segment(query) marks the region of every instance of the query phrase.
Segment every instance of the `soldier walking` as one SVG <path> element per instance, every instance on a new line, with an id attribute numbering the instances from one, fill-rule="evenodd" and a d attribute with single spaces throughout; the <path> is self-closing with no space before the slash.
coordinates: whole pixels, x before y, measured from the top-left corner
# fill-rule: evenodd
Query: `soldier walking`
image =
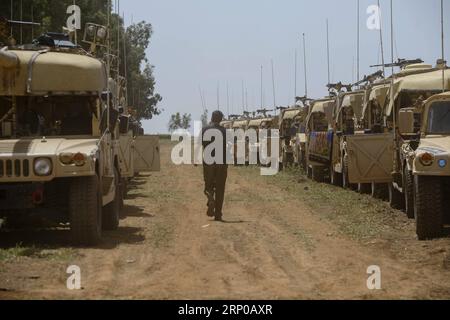
<path id="1" fill-rule="evenodd" d="M 207 207 L 208 205 L 207 216 L 215 218 L 215 221 L 222 221 L 223 214 L 222 210 L 223 206 L 225 189 L 228 167 L 226 161 L 226 129 L 219 124 L 223 121 L 224 116 L 221 111 L 215 111 L 212 115 L 211 123 L 202 129 L 202 144 L 204 149 L 211 144 L 214 143 L 214 138 L 210 139 L 213 141 L 205 141 L 204 136 L 210 130 L 214 130 L 214 133 L 210 132 L 212 136 L 220 132 L 222 136 L 222 143 L 223 157 L 217 159 L 214 150 L 211 155 L 216 161 L 212 164 L 208 164 L 205 160 L 205 154 L 203 154 L 203 170 L 205 186 L 204 192 L 208 199 Z"/>

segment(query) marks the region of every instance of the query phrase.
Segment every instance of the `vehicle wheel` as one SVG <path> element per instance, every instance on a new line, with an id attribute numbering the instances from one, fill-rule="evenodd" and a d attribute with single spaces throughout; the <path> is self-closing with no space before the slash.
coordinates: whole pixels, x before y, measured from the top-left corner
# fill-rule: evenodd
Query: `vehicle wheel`
<path id="1" fill-rule="evenodd" d="M 101 193 L 101 184 L 97 176 L 93 176 L 91 177 L 74 178 L 70 186 L 69 199 L 69 210 L 71 238 L 74 243 L 81 245 L 95 245 L 100 241 L 101 237 L 102 216 Z"/>
<path id="2" fill-rule="evenodd" d="M 416 223 L 416 230 L 419 240 L 426 240 L 440 237 L 442 235 L 443 225 L 443 211 L 442 196 L 443 196 L 441 180 L 437 177 L 427 176 L 418 176 L 415 178 L 414 189 L 414 196 L 415 202 L 414 207 Z"/>
<path id="3" fill-rule="evenodd" d="M 403 186 L 405 201 L 405 211 L 409 219 L 413 219 L 415 218 L 414 211 L 414 178 L 412 173 L 408 170 L 407 166 L 405 166 L 403 176 L 404 181 L 403 182 Z"/>
<path id="4" fill-rule="evenodd" d="M 308 164 L 306 167 L 306 170 L 307 178 L 311 179 L 313 178 L 312 169 Z"/>
<path id="5" fill-rule="evenodd" d="M 372 183 L 371 186 L 371 194 L 373 198 L 383 200 L 388 200 L 389 198 L 388 189 L 388 185 L 384 183 Z"/>
<path id="6" fill-rule="evenodd" d="M 389 198 L 389 203 L 392 209 L 403 210 L 404 208 L 404 198 L 403 194 L 396 189 L 392 183 L 391 182 L 388 186 Z"/>
<path id="7" fill-rule="evenodd" d="M 358 190 L 357 189 L 357 185 L 353 184 L 352 185 L 349 181 L 348 170 L 348 157 L 346 154 L 344 157 L 344 161 L 342 177 L 343 182 L 342 185 L 344 189 Z"/>
<path id="8" fill-rule="evenodd" d="M 127 192 L 127 183 L 126 179 L 122 178 L 120 180 L 120 186 L 119 188 L 121 196 L 120 198 L 119 207 L 120 218 L 122 219 L 125 218 L 124 212 L 124 199 L 126 198 Z"/>
<path id="9" fill-rule="evenodd" d="M 371 194 L 371 184 L 361 183 L 359 183 L 358 186 L 358 192 L 361 194 Z"/>
<path id="10" fill-rule="evenodd" d="M 330 173 L 331 183 L 332 185 L 342 187 L 342 174 L 339 173 L 334 171 L 334 170 L 331 166 L 330 170 L 331 174 Z"/>
<path id="11" fill-rule="evenodd" d="M 405 196 L 405 212 L 409 219 L 414 219 L 414 177 L 411 171 L 409 171 L 407 165 L 403 170 L 403 192 Z"/>
<path id="12" fill-rule="evenodd" d="M 319 183 L 324 182 L 324 171 L 322 167 L 313 166 L 312 169 L 312 180 Z"/>
<path id="13" fill-rule="evenodd" d="M 114 200 L 103 208 L 103 230 L 115 230 L 119 227 L 120 217 L 120 203 L 122 200 L 122 193 L 120 189 L 119 176 L 117 169 L 114 169 L 115 179 L 114 178 L 115 188 L 115 195 Z"/>

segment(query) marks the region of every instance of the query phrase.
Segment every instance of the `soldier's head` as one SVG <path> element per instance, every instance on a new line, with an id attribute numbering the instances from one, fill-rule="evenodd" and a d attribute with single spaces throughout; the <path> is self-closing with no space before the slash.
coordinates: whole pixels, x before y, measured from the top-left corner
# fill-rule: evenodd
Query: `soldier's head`
<path id="1" fill-rule="evenodd" d="M 223 120 L 224 116 L 222 112 L 220 111 L 214 111 L 212 114 L 211 122 L 215 124 L 220 124 Z"/>

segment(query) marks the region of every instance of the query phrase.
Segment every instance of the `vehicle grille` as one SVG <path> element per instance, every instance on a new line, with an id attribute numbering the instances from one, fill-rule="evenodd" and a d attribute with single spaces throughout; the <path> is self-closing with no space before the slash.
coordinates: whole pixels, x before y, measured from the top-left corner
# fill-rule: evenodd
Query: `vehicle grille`
<path id="1" fill-rule="evenodd" d="M 25 160 L 13 159 L 1 160 L 0 158 L 0 178 L 23 177 L 29 177 L 30 173 L 30 161 L 26 159 Z"/>

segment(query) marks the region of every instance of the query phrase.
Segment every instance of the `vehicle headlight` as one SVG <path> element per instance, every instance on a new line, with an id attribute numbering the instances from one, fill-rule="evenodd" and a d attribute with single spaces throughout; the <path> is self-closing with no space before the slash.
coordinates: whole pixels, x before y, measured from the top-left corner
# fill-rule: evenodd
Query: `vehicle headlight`
<path id="1" fill-rule="evenodd" d="M 433 157 L 435 156 L 428 152 L 420 155 L 419 158 L 420 161 L 423 166 L 431 166 L 433 163 L 435 158 Z"/>
<path id="2" fill-rule="evenodd" d="M 49 176 L 52 172 L 52 161 L 48 158 L 36 158 L 34 162 L 34 171 L 37 176 Z"/>

